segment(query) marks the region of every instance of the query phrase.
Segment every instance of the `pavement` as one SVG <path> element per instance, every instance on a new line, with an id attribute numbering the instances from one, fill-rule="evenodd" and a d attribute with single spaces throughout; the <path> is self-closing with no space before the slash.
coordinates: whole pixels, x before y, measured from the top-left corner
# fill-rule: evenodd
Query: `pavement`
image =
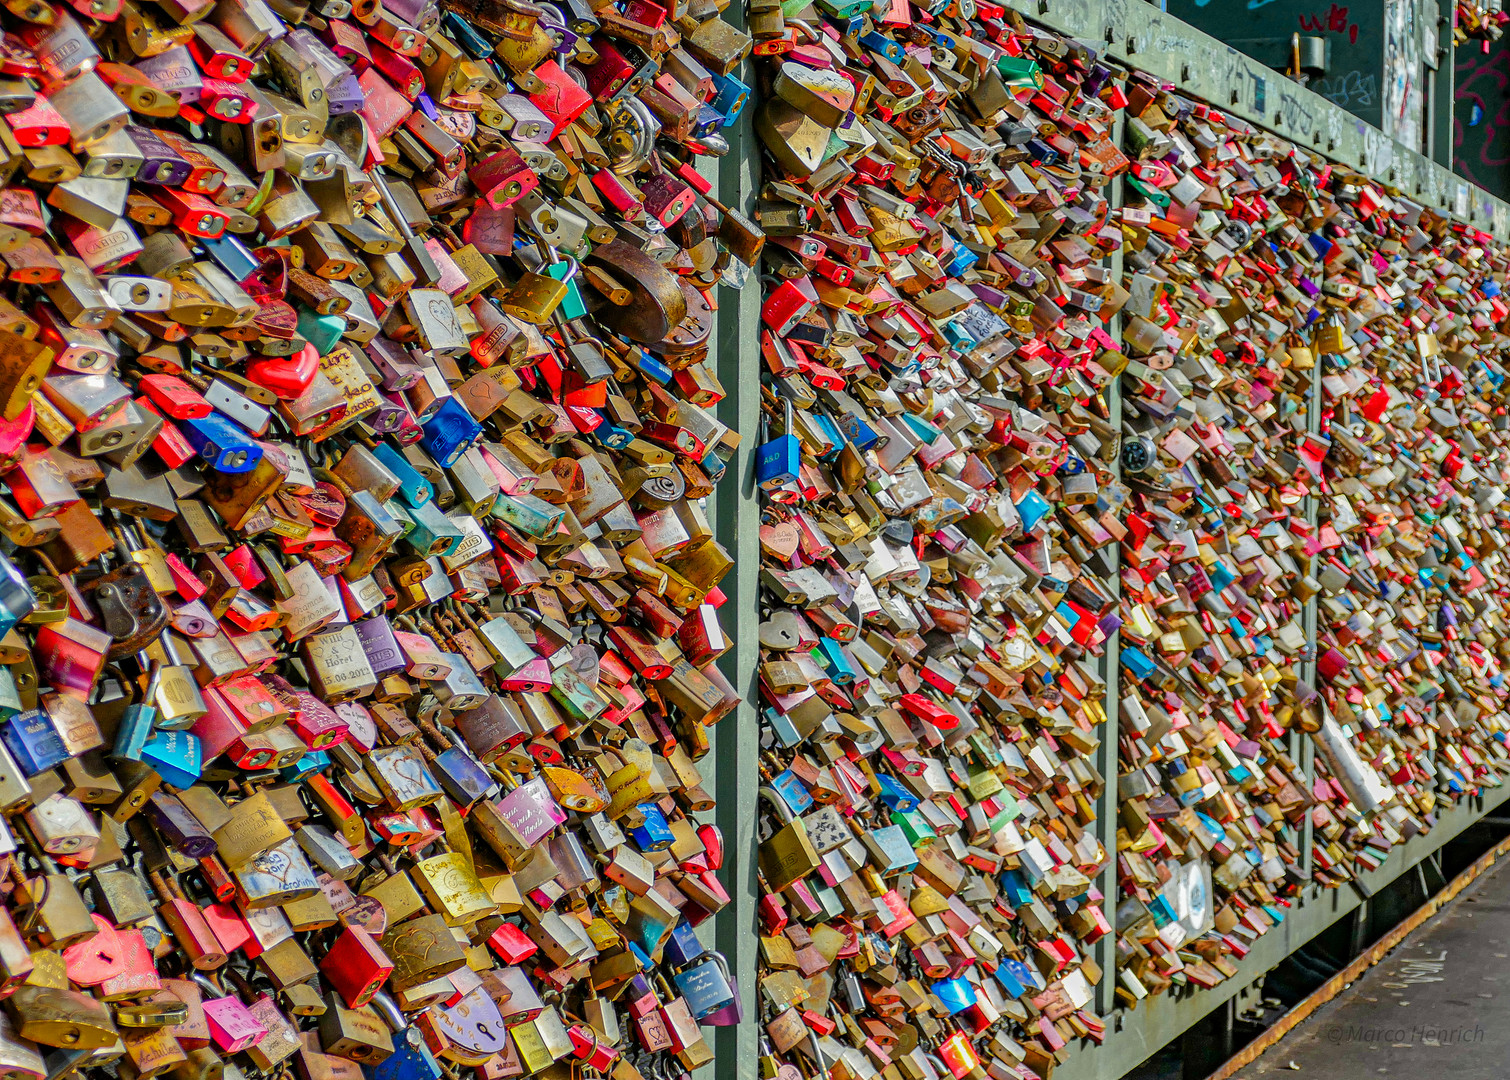
<path id="1" fill-rule="evenodd" d="M 1385 958 L 1235 1076 L 1244 1080 L 1314 1077 L 1323 1080 L 1371 1080 L 1391 1076 L 1423 1080 L 1506 1080 L 1510 1067 L 1510 857 L 1505 857 Z"/>

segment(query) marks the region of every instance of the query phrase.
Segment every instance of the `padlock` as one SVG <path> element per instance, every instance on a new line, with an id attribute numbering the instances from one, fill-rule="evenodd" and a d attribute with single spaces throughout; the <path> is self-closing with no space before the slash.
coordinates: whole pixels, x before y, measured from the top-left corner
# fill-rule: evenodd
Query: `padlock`
<path id="1" fill-rule="evenodd" d="M 756 463 L 757 481 L 762 488 L 769 491 L 783 486 L 794 481 L 801 466 L 801 450 L 798 438 L 793 429 L 793 411 L 790 399 L 783 399 L 785 433 L 775 439 L 764 442 L 759 448 Z"/>
<path id="2" fill-rule="evenodd" d="M 691 655 L 705 667 L 727 646 L 712 592 L 729 568 L 700 509 L 738 438 L 705 413 L 723 394 L 706 358 L 714 322 L 706 293 L 726 262 L 715 215 L 746 267 L 760 250 L 755 227 L 705 197 L 690 157 L 728 149 L 716 127 L 738 113 L 735 92 L 720 113 L 701 105 L 743 46 L 721 23 L 698 28 L 695 49 L 677 50 L 679 13 L 640 3 L 620 13 L 511 3 L 458 9 L 321 0 L 302 24 L 258 0 L 230 7 L 174 0 L 163 14 L 99 0 L 16 38 L 48 89 L 0 88 L 12 169 L 48 191 L 13 186 L 0 231 L 10 282 L 38 288 L 0 304 L 0 328 L 16 334 L 0 458 L 14 462 L 0 522 L 19 554 L 0 566 L 3 737 L 0 792 L 40 870 L 14 900 L 45 948 L 100 936 L 73 971 L 115 949 L 136 966 L 99 981 L 121 1027 L 120 1072 L 220 1078 L 222 1057 L 245 1053 L 261 1072 L 299 1055 L 312 1071 L 442 1074 L 438 1056 L 501 1076 L 529 1061 L 613 1067 L 622 1057 L 539 998 L 541 973 L 518 966 L 538 951 L 564 963 L 556 988 L 587 978 L 597 950 L 624 957 L 626 941 L 718 909 L 719 888 L 692 878 L 674 902 L 652 888 L 674 852 L 700 858 L 682 806 L 710 807 L 689 759 L 671 777 L 632 750 L 633 767 L 594 760 L 600 735 L 624 727 L 697 755 L 733 688 L 670 654 L 687 613 L 699 608 Z M 46 859 L 77 863 L 126 857 L 152 872 L 155 905 L 129 871 L 99 871 L 111 938 Z M 484 931 L 507 968 L 479 986 L 456 928 Z M 583 175 L 627 175 L 650 168 L 640 201 L 608 204 Z M 514 592 L 539 621 L 467 613 L 495 590 Z M 178 948 L 182 966 L 225 972 L 226 984 L 160 979 L 156 964 Z M 293 937 L 336 924 L 335 947 L 317 968 Z M 373 881 L 382 843 L 412 847 L 414 866 Z M 617 1038 L 617 1006 L 606 996 L 586 1010 L 595 1030 Z M 285 1005 L 244 984 L 236 951 L 251 959 Z M 594 623 L 622 631 L 602 656 L 580 643 Z M 679 487 L 655 522 L 639 523 L 664 482 Z M 604 96 L 577 85 L 572 64 L 615 86 Z M 322 1037 L 311 1046 L 295 1030 L 317 1014 Z M 594 816 L 589 847 L 567 812 Z M 620 494 L 628 467 L 654 473 Z M 589 851 L 613 852 L 603 878 Z"/>

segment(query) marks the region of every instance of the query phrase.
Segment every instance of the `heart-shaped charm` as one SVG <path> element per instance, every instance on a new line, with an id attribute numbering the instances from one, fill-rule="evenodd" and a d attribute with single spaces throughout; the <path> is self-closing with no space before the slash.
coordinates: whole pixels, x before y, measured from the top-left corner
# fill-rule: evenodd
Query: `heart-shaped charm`
<path id="1" fill-rule="evenodd" d="M 96 986 L 119 974 L 124 970 L 122 950 L 114 926 L 98 914 L 90 914 L 98 933 L 65 949 L 62 954 L 69 980 L 80 986 Z"/>
<path id="2" fill-rule="evenodd" d="M 760 526 L 759 535 L 760 545 L 767 554 L 786 560 L 792 559 L 800 544 L 800 534 L 796 526 L 789 522 L 781 522 L 776 524 Z"/>

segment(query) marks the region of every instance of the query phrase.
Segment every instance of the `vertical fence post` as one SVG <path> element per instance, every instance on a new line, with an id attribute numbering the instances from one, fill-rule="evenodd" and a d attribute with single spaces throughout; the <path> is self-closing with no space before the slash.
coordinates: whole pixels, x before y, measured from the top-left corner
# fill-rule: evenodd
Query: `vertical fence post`
<path id="1" fill-rule="evenodd" d="M 707 1071 L 720 1080 L 753 1080 L 756 1074 L 760 1023 L 756 976 L 758 937 L 755 929 L 756 879 L 756 798 L 759 764 L 759 720 L 757 687 L 760 553 L 758 543 L 760 513 L 753 472 L 754 449 L 759 443 L 760 400 L 758 331 L 760 299 L 757 265 L 742 290 L 720 288 L 713 339 L 717 374 L 726 394 L 718 407 L 717 418 L 742 436 L 716 497 L 713 516 L 716 532 L 735 564 L 721 585 L 727 600 L 721 616 L 735 643 L 719 664 L 743 698 L 742 703 L 714 729 L 718 738 L 711 754 L 717 821 L 724 837 L 725 861 L 722 877 L 730 895 L 731 903 L 715 918 L 715 943 L 735 975 L 742 1001 L 744 1022 L 737 1026 L 710 1029 L 715 1058 Z M 760 171 L 759 146 L 747 111 L 726 133 L 732 149 L 717 164 L 714 185 L 721 202 L 751 217 Z M 724 18 L 743 30 L 745 23 L 743 6 L 733 3 Z M 747 62 L 739 75 L 749 75 Z"/>
<path id="2" fill-rule="evenodd" d="M 1300 667 L 1300 677 L 1313 687 L 1317 679 L 1319 596 L 1311 596 L 1304 604 L 1302 616 L 1306 651 Z M 1322 386 L 1323 364 L 1313 351 L 1313 369 L 1307 396 L 1307 434 L 1320 434 L 1324 392 Z M 1301 889 L 1302 901 L 1312 894 L 1313 851 L 1313 822 L 1308 812 L 1303 820 L 1299 838 L 1301 871 L 1304 881 Z M 1308 788 L 1314 787 L 1314 744 L 1308 736 L 1296 729 L 1292 741 L 1291 754 L 1299 765 Z M 1304 504 L 1305 520 L 1314 532 L 1319 519 L 1319 502 L 1313 492 L 1306 497 Z"/>
<path id="3" fill-rule="evenodd" d="M 1108 636 L 1098 670 L 1105 683 L 1104 708 L 1106 716 L 1095 764 L 1103 779 L 1103 790 L 1096 806 L 1098 836 L 1109 859 L 1096 884 L 1103 894 L 1103 912 L 1112 930 L 1094 945 L 1092 957 L 1103 973 L 1096 990 L 1096 1011 L 1104 1017 L 1115 1007 L 1116 971 L 1116 916 L 1118 886 L 1116 868 L 1118 813 L 1120 666 L 1120 630 Z M 1110 381 L 1106 391 L 1109 425 L 1118 436 L 1110 465 L 1115 482 L 1122 479 L 1120 443 L 1122 424 L 1121 375 Z M 1110 591 L 1119 613 L 1121 597 L 1120 572 L 1120 542 L 1109 545 L 1104 557 L 1109 569 Z M 1120 177 L 1114 179 L 1107 197 L 1112 208 L 1117 209 L 1123 205 L 1124 187 Z M 1120 281 L 1123 273 L 1123 253 L 1119 247 L 1106 261 L 1114 280 Z M 1107 332 L 1114 341 L 1121 340 L 1122 318 L 1119 312 L 1108 321 Z M 1117 113 L 1111 137 L 1117 146 L 1122 145 L 1124 117 Z"/>

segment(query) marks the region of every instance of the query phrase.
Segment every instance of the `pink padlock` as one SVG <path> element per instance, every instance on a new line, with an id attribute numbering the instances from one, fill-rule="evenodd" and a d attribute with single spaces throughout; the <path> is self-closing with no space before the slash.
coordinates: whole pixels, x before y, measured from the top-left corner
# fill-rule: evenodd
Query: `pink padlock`
<path id="1" fill-rule="evenodd" d="M 203 1010 L 213 1041 L 222 1054 L 229 1056 L 256 1044 L 267 1035 L 267 1028 L 255 1018 L 245 1004 L 236 995 L 205 997 L 203 1004 Z M 194 981 L 209 994 L 221 995 L 220 989 L 204 975 L 194 974 Z"/>
<path id="2" fill-rule="evenodd" d="M 26 441 L 34 429 L 35 417 L 34 405 L 27 403 L 21 413 L 13 420 L 0 420 L 0 469 L 8 469 L 19 460 L 26 445 Z"/>
<path id="3" fill-rule="evenodd" d="M 566 816 L 551 795 L 544 779 L 537 777 L 510 792 L 499 801 L 498 811 L 518 832 L 526 845 L 533 845 L 542 839 L 556 826 L 565 822 Z"/>

